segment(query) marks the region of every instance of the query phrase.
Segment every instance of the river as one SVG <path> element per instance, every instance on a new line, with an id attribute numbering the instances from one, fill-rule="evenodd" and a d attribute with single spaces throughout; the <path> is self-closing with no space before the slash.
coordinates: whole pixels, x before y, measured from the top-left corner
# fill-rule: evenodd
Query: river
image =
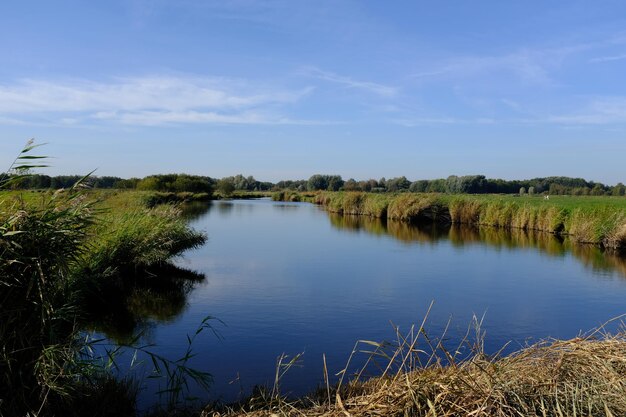
<path id="1" fill-rule="evenodd" d="M 323 354 L 331 376 L 343 369 L 357 340 L 383 341 L 396 339 L 395 325 L 404 333 L 414 324 L 420 326 L 427 313 L 425 329 L 434 340 L 445 332 L 445 346 L 457 346 L 474 318 L 482 319 L 485 351 L 492 354 L 507 344 L 504 353 L 545 338 L 572 338 L 626 312 L 626 260 L 591 247 L 577 246 L 550 235 L 484 228 L 480 229 L 394 223 L 361 217 L 332 215 L 309 203 L 287 203 L 262 200 L 219 201 L 193 207 L 189 214 L 192 227 L 208 232 L 208 243 L 177 260 L 177 265 L 203 274 L 205 278 L 190 287 L 176 308 L 164 315 L 146 315 L 142 321 L 146 342 L 154 344 L 152 351 L 173 359 L 185 353 L 187 335 L 192 335 L 205 316 L 215 317 L 209 321 L 218 335 L 204 331 L 194 340 L 193 351 L 197 354 L 187 364 L 212 373 L 214 381 L 207 399 L 230 402 L 249 394 L 255 385 L 274 383 L 277 356 L 303 354 L 281 381 L 282 392 L 301 396 L 323 383 Z M 155 382 L 148 382 L 141 396 L 144 405 L 154 400 Z M 368 355 L 356 353 L 354 367 L 364 362 Z M 192 387 L 192 393 L 200 395 L 200 391 Z"/>

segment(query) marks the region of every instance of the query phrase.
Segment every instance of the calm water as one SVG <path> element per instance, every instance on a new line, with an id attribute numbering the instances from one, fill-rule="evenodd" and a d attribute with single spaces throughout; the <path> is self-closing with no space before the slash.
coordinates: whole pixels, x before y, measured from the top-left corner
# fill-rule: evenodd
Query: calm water
<path id="1" fill-rule="evenodd" d="M 576 247 L 545 234 L 508 233 L 492 229 L 413 227 L 400 223 L 382 222 L 360 217 L 330 215 L 318 207 L 304 203 L 283 203 L 260 200 L 256 201 L 221 201 L 193 208 L 191 226 L 208 232 L 209 243 L 177 260 L 178 265 L 204 274 L 206 278 L 175 296 L 176 306 L 159 314 L 146 312 L 141 325 L 149 328 L 145 339 L 156 344 L 154 351 L 174 359 L 184 353 L 187 334 L 192 334 L 206 315 L 217 317 L 224 323 L 212 322 L 221 335 L 220 340 L 208 331 L 195 340 L 193 366 L 211 372 L 215 379 L 210 399 L 236 400 L 241 392 L 248 395 L 254 385 L 273 382 L 276 358 L 283 353 L 292 355 L 304 352 L 302 367 L 291 369 L 283 383 L 284 391 L 305 394 L 323 381 L 322 354 L 326 354 L 329 372 L 341 371 L 357 339 L 381 341 L 395 338 L 391 322 L 406 331 L 411 324 L 420 324 L 430 304 L 435 301 L 426 326 L 431 335 L 438 335 L 451 317 L 452 323 L 448 343 L 458 342 L 474 315 L 483 316 L 487 352 L 494 352 L 511 340 L 510 350 L 545 337 L 570 338 L 626 311 L 626 259 L 604 255 L 596 248 Z M 145 404 L 153 400 L 154 386 L 148 386 L 142 397 Z"/>

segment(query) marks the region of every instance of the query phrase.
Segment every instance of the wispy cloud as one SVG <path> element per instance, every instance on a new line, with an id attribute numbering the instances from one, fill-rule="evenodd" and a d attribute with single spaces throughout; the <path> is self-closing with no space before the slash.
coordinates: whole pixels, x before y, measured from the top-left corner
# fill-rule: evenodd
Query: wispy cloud
<path id="1" fill-rule="evenodd" d="M 552 116 L 548 118 L 548 122 L 563 124 L 580 125 L 596 125 L 619 124 L 626 124 L 626 97 L 608 97 L 593 99 L 590 103 L 585 106 L 582 111 L 576 113 Z"/>
<path id="2" fill-rule="evenodd" d="M 25 124 L 23 121 L 15 118 L 11 118 L 0 116 L 0 125 L 21 125 Z"/>
<path id="3" fill-rule="evenodd" d="M 551 84 L 552 81 L 547 68 L 549 61 L 538 56 L 537 52 L 525 51 L 499 56 L 477 56 L 457 57 L 449 60 L 438 67 L 412 74 L 411 77 L 420 79 L 449 76 L 465 78 L 497 72 L 502 72 L 509 73 L 527 82 L 542 84 Z"/>
<path id="4" fill-rule="evenodd" d="M 558 48 L 522 48 L 515 51 L 499 55 L 476 55 L 452 57 L 441 62 L 437 65 L 412 74 L 410 78 L 419 79 L 424 79 L 440 77 L 466 78 L 492 74 L 497 72 L 509 74 L 525 82 L 545 85 L 554 83 L 551 74 L 552 70 L 561 66 L 564 60 L 573 55 L 604 44 L 582 43 Z"/>
<path id="5" fill-rule="evenodd" d="M 620 54 L 622 55 L 617 55 L 600 57 L 594 58 L 589 60 L 590 63 L 595 63 L 606 62 L 624 60 L 626 59 L 626 54 Z"/>
<path id="6" fill-rule="evenodd" d="M 484 125 L 498 123 L 494 118 L 469 118 L 467 119 L 451 117 L 416 117 L 410 118 L 400 118 L 392 119 L 391 122 L 405 127 L 412 127 L 434 125 Z"/>
<path id="7" fill-rule="evenodd" d="M 80 118 L 89 118 L 118 121 L 129 124 L 190 123 L 255 123 L 274 122 L 285 118 L 280 115 L 264 120 L 264 115 L 274 113 L 276 109 L 280 109 L 299 101 L 313 90 L 311 86 L 296 90 L 288 90 L 252 85 L 246 81 L 220 78 L 151 76 L 147 77 L 121 78 L 106 82 L 82 80 L 49 81 L 28 79 L 9 84 L 0 84 L 0 115 L 22 116 L 40 113 L 60 115 L 59 122 L 68 124 L 77 123 Z"/>
<path id="8" fill-rule="evenodd" d="M 310 76 L 326 81 L 343 85 L 348 88 L 358 89 L 384 97 L 393 97 L 398 93 L 398 89 L 399 88 L 369 81 L 356 80 L 351 77 L 339 75 L 331 72 L 325 71 L 315 68 L 309 67 L 304 70 L 304 73 Z"/>
<path id="9" fill-rule="evenodd" d="M 247 111 L 231 114 L 225 114 L 209 111 L 183 110 L 185 111 L 145 111 L 123 112 L 99 112 L 91 116 L 96 119 L 116 121 L 126 125 L 157 126 L 167 124 L 247 124 L 270 125 L 319 125 L 336 124 L 341 122 L 335 122 L 312 120 L 293 119 L 279 115 L 261 112 Z"/>

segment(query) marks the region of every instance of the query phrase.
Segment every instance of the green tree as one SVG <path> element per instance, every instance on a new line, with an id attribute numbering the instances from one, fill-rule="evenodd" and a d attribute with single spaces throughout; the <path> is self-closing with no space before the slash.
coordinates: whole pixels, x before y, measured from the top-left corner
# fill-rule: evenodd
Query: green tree
<path id="1" fill-rule="evenodd" d="M 626 195 L 626 186 L 620 182 L 611 189 L 611 194 L 614 196 L 622 196 Z"/>
<path id="2" fill-rule="evenodd" d="M 311 176 L 307 182 L 307 191 L 326 190 L 328 187 L 328 180 L 327 176 L 322 175 L 318 174 L 314 174 L 316 175 Z"/>
<path id="3" fill-rule="evenodd" d="M 220 193 L 225 196 L 229 196 L 234 192 L 235 188 L 234 184 L 231 178 L 224 178 L 219 180 L 217 184 L 217 188 Z"/>
<path id="4" fill-rule="evenodd" d="M 327 189 L 330 191 L 338 191 L 343 187 L 344 183 L 344 182 L 341 176 L 337 175 L 331 175 L 333 176 L 328 176 L 327 183 Z"/>
<path id="5" fill-rule="evenodd" d="M 601 184 L 595 184 L 595 185 L 591 191 L 591 194 L 595 196 L 600 196 L 605 194 L 605 192 Z"/>

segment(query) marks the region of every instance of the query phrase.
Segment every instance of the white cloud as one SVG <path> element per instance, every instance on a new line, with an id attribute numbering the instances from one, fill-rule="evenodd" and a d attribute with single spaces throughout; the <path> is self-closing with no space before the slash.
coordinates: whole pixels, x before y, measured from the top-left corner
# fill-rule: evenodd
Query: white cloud
<path id="1" fill-rule="evenodd" d="M 530 83 L 544 85 L 555 84 L 550 74 L 555 69 L 560 67 L 565 59 L 571 56 L 599 46 L 604 43 L 583 43 L 557 48 L 522 48 L 515 51 L 499 55 L 483 55 L 457 56 L 440 62 L 437 66 L 423 69 L 422 71 L 411 74 L 411 77 L 422 80 L 431 78 L 444 77 L 463 78 L 487 75 L 498 72 L 512 75 L 518 79 Z"/>
<path id="2" fill-rule="evenodd" d="M 412 127 L 430 125 L 479 125 L 494 124 L 498 122 L 498 121 L 492 118 L 483 117 L 479 118 L 467 118 L 467 119 L 451 117 L 408 117 L 406 118 L 399 118 L 391 120 L 394 123 L 406 127 Z"/>
<path id="3" fill-rule="evenodd" d="M 172 124 L 250 124 L 273 125 L 317 125 L 328 124 L 331 122 L 292 119 L 278 115 L 266 113 L 250 111 L 246 111 L 229 114 L 224 114 L 211 111 L 198 111 L 194 110 L 172 111 L 157 111 L 150 110 L 146 111 L 118 112 L 97 112 L 90 117 L 97 119 L 115 121 L 129 125 L 154 126 Z"/>
<path id="4" fill-rule="evenodd" d="M 395 87 L 381 84 L 373 82 L 356 80 L 347 76 L 342 76 L 331 72 L 323 71 L 317 68 L 306 68 L 305 73 L 316 78 L 326 81 L 341 84 L 349 88 L 360 89 L 384 97 L 393 97 L 398 93 L 398 89 Z"/>
<path id="5" fill-rule="evenodd" d="M 617 55 L 600 57 L 594 58 L 589 61 L 591 63 L 608 62 L 612 61 L 625 60 L 626 58 L 626 54 L 621 54 L 623 55 Z"/>
<path id="6" fill-rule="evenodd" d="M 0 115 L 25 115 L 39 113 L 62 113 L 61 123 L 78 123 L 78 115 L 87 113 L 98 119 L 115 120 L 130 124 L 134 123 L 143 124 L 148 120 L 175 123 L 261 123 L 265 121 L 261 115 L 265 113 L 258 109 L 273 109 L 296 103 L 313 90 L 310 86 L 299 90 L 286 90 L 250 85 L 245 81 L 220 78 L 152 76 L 116 79 L 110 82 L 96 82 L 83 80 L 53 81 L 27 79 L 11 84 L 0 85 Z"/>
<path id="7" fill-rule="evenodd" d="M 13 118 L 9 118 L 1 116 L 0 117 L 0 125 L 21 125 L 25 124 L 25 122 L 21 120 Z"/>
<path id="8" fill-rule="evenodd" d="M 550 64 L 549 60 L 542 57 L 538 57 L 536 53 L 525 51 L 517 53 L 499 56 L 478 56 L 458 57 L 450 60 L 438 68 L 412 74 L 411 77 L 422 79 L 442 76 L 465 77 L 471 77 L 496 72 L 503 72 L 510 73 L 523 80 L 528 82 L 540 84 L 552 84 L 547 68 Z"/>
<path id="9" fill-rule="evenodd" d="M 626 123 L 626 97 L 605 97 L 593 99 L 581 112 L 570 114 L 552 116 L 547 119 L 550 122 L 562 124 L 586 125 L 622 124 Z"/>

